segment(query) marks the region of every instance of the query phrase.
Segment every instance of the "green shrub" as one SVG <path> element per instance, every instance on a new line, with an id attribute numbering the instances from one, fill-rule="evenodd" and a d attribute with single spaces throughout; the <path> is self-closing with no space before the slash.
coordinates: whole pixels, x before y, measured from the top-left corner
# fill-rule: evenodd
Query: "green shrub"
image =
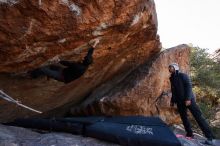
<path id="1" fill-rule="evenodd" d="M 203 49 L 198 47 L 192 47 L 191 52 L 190 60 L 191 70 L 192 81 L 194 86 L 194 91 L 199 99 L 211 103 L 212 106 L 216 105 L 220 99 L 220 64 L 214 60 L 210 54 L 208 52 L 207 54 L 207 49 Z"/>

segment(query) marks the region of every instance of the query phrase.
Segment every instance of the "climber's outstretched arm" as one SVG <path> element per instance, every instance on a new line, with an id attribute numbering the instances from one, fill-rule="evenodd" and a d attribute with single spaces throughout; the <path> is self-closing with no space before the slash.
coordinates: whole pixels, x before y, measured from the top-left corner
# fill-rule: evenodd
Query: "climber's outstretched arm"
<path id="1" fill-rule="evenodd" d="M 60 61 L 59 63 L 63 65 L 68 67 L 69 66 L 73 66 L 71 65 L 75 64 L 69 61 Z"/>

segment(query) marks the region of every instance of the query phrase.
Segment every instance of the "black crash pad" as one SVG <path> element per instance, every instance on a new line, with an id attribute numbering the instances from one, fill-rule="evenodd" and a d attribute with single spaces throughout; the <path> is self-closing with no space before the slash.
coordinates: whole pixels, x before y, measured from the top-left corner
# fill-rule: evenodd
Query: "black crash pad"
<path id="1" fill-rule="evenodd" d="M 127 116 L 105 117 L 94 117 L 80 117 L 68 118 L 46 119 L 20 119 L 8 124 L 9 125 L 20 126 L 28 128 L 33 128 L 54 131 L 58 131 L 67 132 L 75 134 L 79 134 L 112 142 L 122 145 L 131 146 L 181 146 L 179 141 L 174 134 L 163 121 L 159 118 L 155 117 L 133 116 Z"/>

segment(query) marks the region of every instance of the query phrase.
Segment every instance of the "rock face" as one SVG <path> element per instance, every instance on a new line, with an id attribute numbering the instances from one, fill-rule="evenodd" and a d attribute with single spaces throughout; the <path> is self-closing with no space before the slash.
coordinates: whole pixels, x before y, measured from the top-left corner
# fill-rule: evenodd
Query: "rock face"
<path id="1" fill-rule="evenodd" d="M 80 60 L 86 51 L 84 47 L 91 39 L 99 38 L 101 42 L 97 48 L 95 55 L 95 63 L 101 68 L 108 65 L 108 63 L 117 61 L 128 62 L 133 57 L 132 53 L 142 56 L 146 58 L 154 53 L 159 51 L 159 41 L 156 36 L 157 30 L 157 21 L 154 3 L 153 1 L 143 0 L 139 0 L 131 1 L 127 0 L 123 1 L 119 1 L 109 0 L 110 1 L 98 0 L 90 1 L 84 0 L 80 1 L 70 0 L 52 0 L 48 1 L 44 0 L 0 0 L 0 45 L 1 49 L 0 56 L 0 72 L 19 72 L 28 70 L 47 63 L 51 59 L 56 56 L 58 56 L 64 59 Z"/>
<path id="2" fill-rule="evenodd" d="M 168 123 L 175 123 L 179 121 L 179 118 L 175 115 L 175 110 L 170 108 L 170 96 L 171 98 L 170 88 L 168 66 L 170 63 L 175 62 L 179 64 L 182 72 L 189 73 L 189 58 L 190 48 L 186 45 L 181 45 L 176 47 L 166 50 L 162 52 L 158 55 L 149 63 L 144 64 L 139 67 L 124 79 L 124 80 L 117 84 L 118 80 L 108 82 L 93 92 L 93 93 L 87 100 L 82 103 L 81 107 L 78 106 L 72 109 L 73 114 L 94 114 L 117 115 L 146 115 L 159 116 Z M 163 92 L 169 95 L 162 95 Z"/>
<path id="3" fill-rule="evenodd" d="M 50 145 L 63 146 L 77 145 L 92 146 L 117 146 L 117 145 L 102 141 L 92 138 L 75 135 L 64 133 L 51 133 L 41 134 L 36 132 L 30 131 L 32 130 L 16 127 L 12 127 L 8 126 L 0 125 L 0 145 L 3 146 L 16 146 L 20 145 L 25 146 L 46 146 Z"/>
<path id="4" fill-rule="evenodd" d="M 219 127 L 220 129 L 220 105 L 217 109 L 216 107 L 216 111 L 214 120 L 212 121 L 212 125 L 216 127 Z"/>
<path id="5" fill-rule="evenodd" d="M 77 104 L 92 93 L 92 91 L 109 80 L 118 80 L 118 82 L 124 78 L 139 65 L 147 61 L 160 51 L 161 46 L 157 32 L 157 20 L 154 1 L 150 0 L 138 0 L 132 1 L 128 0 L 120 1 L 110 0 L 106 1 L 102 0 L 95 0 L 91 1 L 83 0 L 79 1 L 71 0 L 8 0 L 0 0 L 0 73 L 7 73 L 0 76 L 3 80 L 0 83 L 0 88 L 13 97 L 21 101 L 25 104 L 42 111 L 47 115 L 48 111 L 52 114 L 64 113 L 72 104 Z M 87 43 L 95 40 L 99 38 L 100 42 L 94 51 L 93 58 L 94 62 L 82 77 L 66 85 L 54 81 L 43 79 L 36 80 L 23 77 L 17 77 L 18 74 L 46 65 L 55 58 L 58 57 L 64 60 L 77 61 L 81 61 L 87 52 Z M 0 100 L 0 121 L 8 121 L 20 117 L 26 117 L 35 115 L 33 113 Z M 65 107 L 63 110 L 58 107 Z M 11 77 L 8 73 L 13 73 Z"/>

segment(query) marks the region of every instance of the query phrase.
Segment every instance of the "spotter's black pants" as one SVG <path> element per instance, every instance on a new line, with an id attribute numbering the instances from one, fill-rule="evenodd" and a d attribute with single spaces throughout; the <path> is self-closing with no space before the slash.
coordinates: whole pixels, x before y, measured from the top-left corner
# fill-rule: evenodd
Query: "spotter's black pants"
<path id="1" fill-rule="evenodd" d="M 191 100 L 191 104 L 190 106 L 186 106 L 184 102 L 177 103 L 177 107 L 182 121 L 187 134 L 185 135 L 189 136 L 193 136 L 193 133 L 190 122 L 189 123 L 187 112 L 187 108 L 191 112 L 194 118 L 198 124 L 200 128 L 204 134 L 206 138 L 211 139 L 215 138 L 208 124 L 202 114 L 199 107 L 198 106 L 195 101 L 195 99 L 193 99 Z"/>

